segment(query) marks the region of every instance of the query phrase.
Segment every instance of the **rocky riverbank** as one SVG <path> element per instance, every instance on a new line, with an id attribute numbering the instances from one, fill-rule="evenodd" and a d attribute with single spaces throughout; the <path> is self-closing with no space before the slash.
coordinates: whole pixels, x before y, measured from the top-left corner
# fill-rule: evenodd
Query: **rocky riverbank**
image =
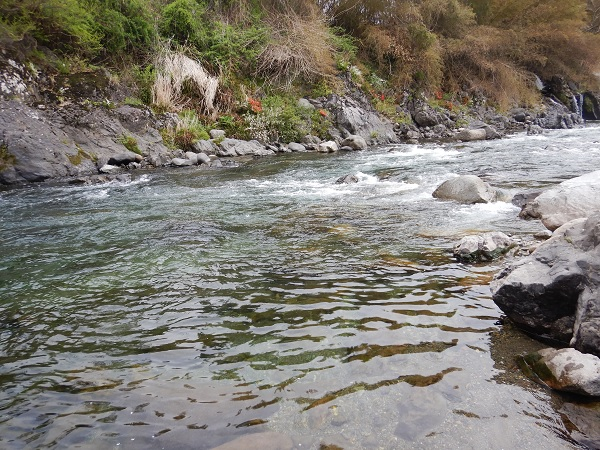
<path id="1" fill-rule="evenodd" d="M 299 105 L 304 108 L 317 110 L 331 120 L 331 126 L 323 136 L 306 135 L 300 142 L 265 142 L 233 140 L 220 130 L 211 130 L 211 139 L 195 141 L 185 149 L 169 147 L 160 133 L 178 126 L 180 118 L 172 113 L 156 113 L 146 106 L 131 106 L 125 100 L 128 88 L 111 81 L 109 75 L 101 71 L 53 78 L 40 74 L 34 74 L 24 65 L 6 55 L 1 58 L 0 89 L 0 184 L 10 185 L 51 180 L 86 182 L 102 181 L 131 170 L 156 168 L 164 166 L 197 166 L 213 168 L 232 164 L 227 160 L 241 156 L 261 157 L 281 153 L 310 151 L 327 152 L 362 150 L 369 146 L 401 142 L 414 143 L 425 140 L 451 140 L 468 141 L 500 138 L 507 133 L 520 130 L 535 134 L 543 132 L 543 128 L 571 128 L 582 123 L 582 113 L 576 101 L 569 109 L 551 92 L 537 111 L 515 109 L 504 115 L 499 114 L 482 100 L 467 109 L 456 111 L 433 105 L 424 98 L 413 99 L 408 95 L 396 106 L 399 116 L 406 118 L 400 123 L 391 121 L 376 111 L 368 97 L 349 78 L 344 80 L 346 96 L 331 94 L 326 97 L 298 99 Z M 564 84 L 560 96 L 566 96 Z"/>

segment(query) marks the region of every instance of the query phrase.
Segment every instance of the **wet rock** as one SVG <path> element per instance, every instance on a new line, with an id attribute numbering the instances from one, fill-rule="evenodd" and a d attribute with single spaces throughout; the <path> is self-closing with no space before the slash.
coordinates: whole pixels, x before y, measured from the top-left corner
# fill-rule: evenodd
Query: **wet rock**
<path id="1" fill-rule="evenodd" d="M 539 135 L 543 134 L 544 131 L 542 127 L 538 125 L 529 125 L 527 129 L 527 135 Z"/>
<path id="2" fill-rule="evenodd" d="M 342 147 L 350 147 L 351 150 L 363 150 L 367 148 L 367 143 L 365 139 L 360 136 L 356 135 L 350 135 L 344 139 L 341 143 Z"/>
<path id="3" fill-rule="evenodd" d="M 288 145 L 288 149 L 292 152 L 305 152 L 307 151 L 305 146 L 303 144 L 297 143 L 289 143 Z"/>
<path id="4" fill-rule="evenodd" d="M 99 170 L 101 173 L 108 174 L 118 174 L 116 173 L 122 172 L 122 168 L 118 166 L 108 164 L 104 164 Z"/>
<path id="5" fill-rule="evenodd" d="M 538 196 L 524 207 L 519 217 L 540 219 L 546 228 L 553 230 L 570 221 L 577 218 L 587 217 L 591 212 L 600 210 L 600 170 L 561 183 L 557 186 L 547 190 Z"/>
<path id="6" fill-rule="evenodd" d="M 542 191 L 532 191 L 534 192 L 519 193 L 513 196 L 511 203 L 516 206 L 521 208 L 534 200 L 540 195 Z"/>
<path id="7" fill-rule="evenodd" d="M 335 141 L 325 141 L 327 142 L 323 142 L 318 145 L 318 152 L 323 153 L 332 153 L 336 152 L 340 149 L 339 148 Z"/>
<path id="8" fill-rule="evenodd" d="M 171 160 L 171 163 L 173 166 L 180 167 L 190 166 L 194 164 L 193 163 L 192 161 L 188 159 L 179 158 L 175 158 Z"/>
<path id="9" fill-rule="evenodd" d="M 468 141 L 487 140 L 487 134 L 485 129 L 466 129 L 458 132 L 454 137 L 458 140 L 464 141 Z"/>
<path id="10" fill-rule="evenodd" d="M 587 396 L 600 397 L 600 358 L 590 354 L 584 354 L 573 348 L 558 349 L 548 348 L 526 356 L 519 362 L 527 375 L 532 373 L 542 382 L 553 389 Z"/>
<path id="11" fill-rule="evenodd" d="M 140 162 L 143 158 L 139 155 L 132 152 L 129 151 L 120 153 L 114 155 L 109 158 L 107 164 L 117 166 L 126 165 L 132 162 Z"/>
<path id="12" fill-rule="evenodd" d="M 292 450 L 295 446 L 293 440 L 288 436 L 275 432 L 265 432 L 261 433 L 255 433 L 242 436 L 212 449 L 215 450 L 238 450 L 242 449 L 247 450 Z"/>
<path id="13" fill-rule="evenodd" d="M 481 261 L 490 261 L 499 257 L 506 253 L 512 248 L 516 246 L 516 242 L 511 238 L 505 234 L 500 232 L 490 232 L 482 235 L 474 236 L 467 236 L 461 239 L 461 241 L 454 246 L 453 253 L 455 257 L 462 261 L 470 262 Z"/>
<path id="14" fill-rule="evenodd" d="M 420 105 L 413 114 L 413 119 L 416 124 L 420 127 L 430 127 L 435 126 L 444 122 L 443 116 L 432 108 L 425 104 L 426 105 Z"/>
<path id="15" fill-rule="evenodd" d="M 357 181 L 359 181 L 357 176 L 352 174 L 348 174 L 339 178 L 336 180 L 336 184 L 354 184 L 359 182 Z"/>
<path id="16" fill-rule="evenodd" d="M 487 203 L 495 201 L 497 196 L 496 190 L 475 175 L 463 175 L 458 177 L 448 180 L 441 184 L 433 193 L 433 197 L 443 200 L 453 200 L 464 204 Z"/>
<path id="17" fill-rule="evenodd" d="M 497 275 L 491 285 L 494 301 L 515 324 L 526 331 L 547 339 L 560 342 L 582 351 L 600 356 L 600 297 L 597 292 L 600 287 L 600 212 L 596 212 L 588 218 L 577 219 L 566 224 L 555 231 L 550 239 L 544 242 L 530 255 L 516 262 Z"/>

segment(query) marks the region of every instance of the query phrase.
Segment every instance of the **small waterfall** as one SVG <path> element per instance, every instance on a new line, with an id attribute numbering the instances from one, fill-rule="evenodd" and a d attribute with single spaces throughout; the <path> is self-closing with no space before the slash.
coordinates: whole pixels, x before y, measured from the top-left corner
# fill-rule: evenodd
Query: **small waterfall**
<path id="1" fill-rule="evenodd" d="M 573 94 L 572 97 L 572 107 L 573 111 L 577 114 L 579 118 L 583 119 L 583 96 L 582 92 L 577 94 Z"/>

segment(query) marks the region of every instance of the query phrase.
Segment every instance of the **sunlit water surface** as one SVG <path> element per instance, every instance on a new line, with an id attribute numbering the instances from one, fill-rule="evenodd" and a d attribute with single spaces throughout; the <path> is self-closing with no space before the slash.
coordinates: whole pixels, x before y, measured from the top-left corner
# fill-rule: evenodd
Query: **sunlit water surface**
<path id="1" fill-rule="evenodd" d="M 458 174 L 475 174 L 513 193 L 542 188 L 600 168 L 600 128 L 585 128 L 532 137 L 517 135 L 503 140 L 459 145 L 401 145 L 336 155 L 305 154 L 259 159 L 237 168 L 214 171 L 188 169 L 137 174 L 132 183 L 86 187 L 36 186 L 0 192 L 0 448 L 167 449 L 210 449 L 229 442 L 229 448 L 276 448 L 415 449 L 584 448 L 600 441 L 587 430 L 600 429 L 599 405 L 569 401 L 558 405 L 551 393 L 533 384 L 501 381 L 503 372 L 519 369 L 492 356 L 501 313 L 491 300 L 488 283 L 501 264 L 471 266 L 458 263 L 451 258 L 451 246 L 464 235 L 495 230 L 526 238 L 543 229 L 539 223 L 517 220 L 518 208 L 508 203 L 467 206 L 432 199 L 431 192 L 443 181 Z M 335 180 L 345 174 L 357 174 L 358 184 L 338 185 Z"/>

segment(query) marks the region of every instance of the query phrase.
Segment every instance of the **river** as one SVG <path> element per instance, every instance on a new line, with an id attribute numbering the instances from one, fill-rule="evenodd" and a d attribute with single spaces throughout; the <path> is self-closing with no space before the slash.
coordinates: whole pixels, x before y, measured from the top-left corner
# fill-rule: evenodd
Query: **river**
<path id="1" fill-rule="evenodd" d="M 452 259 L 451 248 L 463 235 L 498 230 L 525 239 L 544 229 L 539 222 L 518 220 L 518 208 L 509 203 L 466 206 L 432 199 L 431 193 L 441 182 L 457 174 L 477 174 L 494 185 L 514 193 L 542 188 L 600 168 L 600 128 L 553 131 L 541 136 L 515 135 L 502 140 L 460 144 L 398 145 L 335 155 L 295 154 L 254 160 L 235 168 L 219 170 L 179 169 L 137 173 L 132 182 L 92 186 L 36 186 L 0 190 L 0 448 L 159 449 L 210 449 L 230 442 L 229 448 L 374 449 L 500 449 L 523 448 L 570 449 L 600 446 L 600 404 L 554 394 L 521 376 L 513 360 L 516 353 L 543 347 L 498 322 L 502 314 L 492 301 L 488 284 L 503 262 L 467 266 Z M 334 182 L 345 174 L 356 174 L 360 182 L 344 186 Z"/>

